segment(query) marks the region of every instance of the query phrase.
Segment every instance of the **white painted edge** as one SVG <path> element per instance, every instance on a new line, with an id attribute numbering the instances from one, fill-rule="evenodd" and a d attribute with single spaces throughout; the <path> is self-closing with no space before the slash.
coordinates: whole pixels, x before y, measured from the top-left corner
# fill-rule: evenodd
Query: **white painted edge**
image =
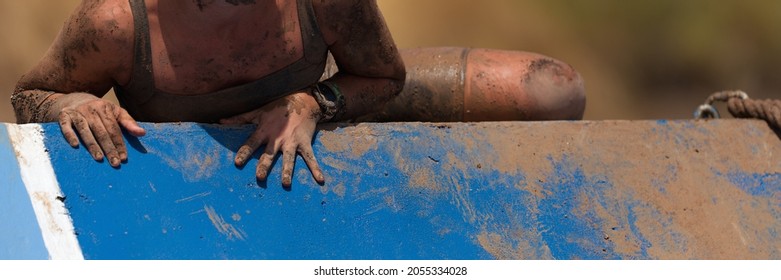
<path id="1" fill-rule="evenodd" d="M 63 201 L 57 199 L 62 193 L 54 172 L 49 155 L 45 147 L 42 127 L 38 124 L 26 124 L 22 125 L 6 124 L 7 130 L 19 164 L 22 181 L 24 182 L 40 227 L 45 245 L 49 253 L 50 260 L 84 260 L 83 254 L 77 240 L 72 220 L 65 206 Z"/>

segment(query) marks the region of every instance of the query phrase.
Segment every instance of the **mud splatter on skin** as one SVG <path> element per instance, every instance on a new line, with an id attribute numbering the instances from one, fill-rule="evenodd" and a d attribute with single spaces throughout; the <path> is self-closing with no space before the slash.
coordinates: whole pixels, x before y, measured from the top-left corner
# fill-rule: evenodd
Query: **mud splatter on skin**
<path id="1" fill-rule="evenodd" d="M 542 120 L 557 119 L 577 119 L 584 109 L 575 106 L 585 102 L 579 94 L 584 91 L 580 77 L 572 67 L 548 57 L 528 52 L 462 48 L 422 48 L 401 50 L 408 71 L 404 87 L 397 97 L 388 102 L 382 109 L 358 118 L 359 121 L 428 121 L 432 122 L 471 121 Z M 328 69 L 337 67 L 329 64 Z M 571 103 L 570 107 L 564 106 Z"/>
<path id="2" fill-rule="evenodd" d="M 529 64 L 528 71 L 524 77 L 524 81 L 527 82 L 531 79 L 531 75 L 536 72 L 544 70 L 548 68 L 558 69 L 557 72 L 561 71 L 560 70 L 560 65 L 551 59 L 545 58 L 540 58 L 542 59 L 537 59 L 533 61 Z"/>
<path id="3" fill-rule="evenodd" d="M 117 18 L 105 16 L 109 12 L 114 12 L 116 7 L 112 7 L 103 1 L 84 1 L 75 11 L 64 25 L 57 39 L 38 65 L 22 77 L 17 84 L 12 100 L 18 123 L 55 121 L 61 108 L 57 101 L 60 96 L 52 97 L 51 93 L 56 92 L 60 93 L 83 92 L 101 96 L 111 88 L 112 80 L 120 80 L 121 73 L 127 73 L 132 52 L 131 34 Z M 84 64 L 99 65 L 97 73 L 83 73 Z M 105 54 L 111 51 L 111 55 Z"/>
<path id="4" fill-rule="evenodd" d="M 160 24 L 150 26 L 150 35 L 152 35 L 156 84 L 160 90 L 181 95 L 196 95 L 210 93 L 232 87 L 250 83 L 277 71 L 303 57 L 302 44 L 299 20 L 295 1 L 272 2 L 250 1 L 243 0 L 237 1 L 195 0 L 188 4 L 192 8 L 185 11 L 165 10 L 161 7 Z M 215 24 L 198 19 L 205 13 L 221 13 L 225 11 L 239 12 L 239 15 L 224 20 L 233 21 L 229 24 Z M 190 20 L 193 24 L 182 24 Z"/>
<path id="5" fill-rule="evenodd" d="M 359 121 L 463 121 L 463 96 L 464 92 L 463 69 L 463 53 L 467 50 L 462 48 L 439 48 L 437 49 L 415 49 L 403 50 L 401 54 L 407 67 L 407 75 L 403 90 L 392 99 L 380 110 L 368 114 L 359 118 Z M 329 64 L 329 68 L 335 68 L 335 65 Z"/>
<path id="6" fill-rule="evenodd" d="M 38 122 L 44 122 L 48 120 L 48 115 L 53 103 L 50 99 L 55 92 L 35 90 L 24 91 L 20 89 L 16 89 L 19 90 L 11 95 L 11 103 L 15 110 L 16 118 L 19 123 Z"/>
<path id="7" fill-rule="evenodd" d="M 357 60 L 369 64 L 386 65 L 398 63 L 398 50 L 394 42 L 387 38 L 391 38 L 389 30 L 374 1 L 353 1 L 352 7 L 347 7 L 334 3 L 320 3 L 317 5 L 326 5 L 324 9 L 328 18 L 339 19 L 343 19 L 331 21 L 330 28 L 343 36 L 346 41 L 346 52 L 360 55 Z M 377 51 L 367 51 L 364 49 L 356 49 L 366 47 L 364 42 L 379 42 Z"/>
<path id="8" fill-rule="evenodd" d="M 337 84 L 351 82 L 351 92 L 346 93 L 346 99 L 345 114 L 335 120 L 352 119 L 373 112 L 372 109 L 392 98 L 402 90 L 404 82 L 405 72 L 404 64 L 401 57 L 375 1 L 314 1 L 313 5 L 330 50 L 334 57 L 339 59 L 340 72 L 329 79 Z M 373 77 L 375 80 L 357 79 L 356 77 Z"/>
<path id="9" fill-rule="evenodd" d="M 213 3 L 214 3 L 215 0 L 193 0 L 193 1 L 202 12 L 203 10 L 203 9 Z"/>

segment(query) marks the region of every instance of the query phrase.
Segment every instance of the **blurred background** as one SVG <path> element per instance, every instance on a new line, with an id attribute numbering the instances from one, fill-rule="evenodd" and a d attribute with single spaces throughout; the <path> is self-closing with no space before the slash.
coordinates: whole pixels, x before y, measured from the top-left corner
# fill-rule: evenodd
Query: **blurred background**
<path id="1" fill-rule="evenodd" d="M 399 47 L 456 46 L 530 51 L 548 55 L 573 65 L 585 78 L 588 100 L 585 119 L 690 119 L 693 111 L 712 92 L 730 89 L 743 89 L 753 98 L 781 98 L 781 1 L 771 0 L 657 0 L 651 1 L 585 0 L 377 0 Z M 0 122 L 15 122 L 9 97 L 18 78 L 36 64 L 56 35 L 64 21 L 80 1 L 76 0 L 0 0 Z"/>

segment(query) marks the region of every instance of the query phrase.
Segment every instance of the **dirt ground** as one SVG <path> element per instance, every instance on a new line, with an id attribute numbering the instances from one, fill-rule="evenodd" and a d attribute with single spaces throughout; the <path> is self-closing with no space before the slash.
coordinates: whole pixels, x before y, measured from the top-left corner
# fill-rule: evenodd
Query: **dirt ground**
<path id="1" fill-rule="evenodd" d="M 777 69 L 781 63 L 781 20 L 777 13 L 781 8 L 781 1 L 747 0 L 729 0 L 716 2 L 705 0 L 680 1 L 670 0 L 640 2 L 607 0 L 579 1 L 557 0 L 491 0 L 478 2 L 463 0 L 378 0 L 398 45 L 403 48 L 431 46 L 459 46 L 531 51 L 541 53 L 567 62 L 580 71 L 586 82 L 588 101 L 585 119 L 667 119 L 690 118 L 693 110 L 713 91 L 732 89 L 744 89 L 754 98 L 781 98 L 781 72 Z M 0 122 L 15 122 L 8 98 L 16 81 L 36 63 L 56 35 L 63 22 L 79 1 L 75 0 L 50 1 L 46 0 L 0 0 L 0 118 Z"/>

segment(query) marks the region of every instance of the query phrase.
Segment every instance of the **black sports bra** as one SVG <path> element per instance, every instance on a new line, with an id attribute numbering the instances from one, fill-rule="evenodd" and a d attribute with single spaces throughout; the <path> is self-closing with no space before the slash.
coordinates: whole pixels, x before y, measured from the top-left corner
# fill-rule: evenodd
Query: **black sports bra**
<path id="1" fill-rule="evenodd" d="M 134 62 L 130 80 L 126 86 L 115 84 L 114 89 L 120 103 L 137 121 L 158 122 L 193 122 L 214 123 L 223 118 L 229 117 L 256 109 L 276 99 L 316 83 L 324 72 L 328 48 L 318 27 L 312 5 L 311 0 L 298 0 L 298 14 L 304 51 L 303 57 L 289 65 L 269 75 L 249 83 L 231 87 L 210 93 L 190 96 L 171 94 L 156 89 L 153 72 L 148 19 L 144 0 L 129 0 L 133 14 L 135 27 Z"/>

